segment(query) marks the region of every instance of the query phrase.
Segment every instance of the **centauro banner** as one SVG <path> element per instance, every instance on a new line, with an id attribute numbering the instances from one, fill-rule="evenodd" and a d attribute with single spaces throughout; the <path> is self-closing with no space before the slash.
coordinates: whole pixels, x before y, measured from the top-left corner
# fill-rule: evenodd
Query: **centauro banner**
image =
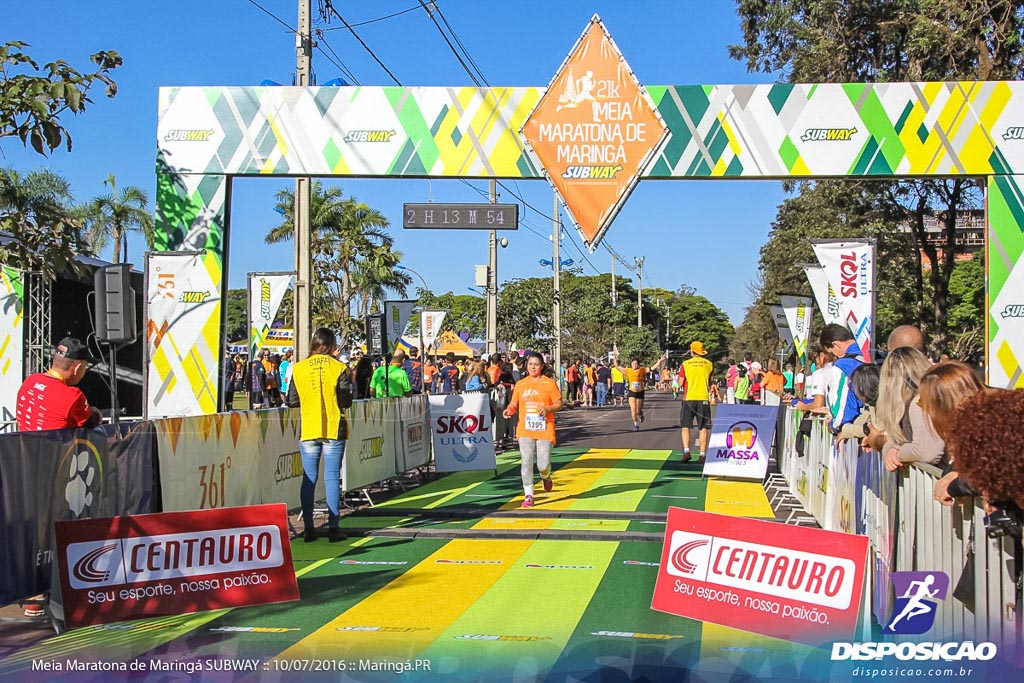
<path id="1" fill-rule="evenodd" d="M 285 505 L 263 505 L 227 509 L 166 513 L 56 523 L 57 553 L 64 609 L 68 625 L 72 627 L 241 606 L 299 600 L 299 595 L 292 560 Z"/>
<path id="2" fill-rule="evenodd" d="M 294 283 L 294 273 L 248 273 L 248 306 L 250 326 L 249 339 L 249 357 L 253 359 L 265 343 L 266 338 L 272 327 L 281 304 L 285 295 Z"/>
<path id="3" fill-rule="evenodd" d="M 0 270 L 0 432 L 15 430 L 17 392 L 24 377 L 24 287 L 21 278 L 21 272 L 4 266 Z"/>
<path id="4" fill-rule="evenodd" d="M 875 246 L 873 241 L 813 240 L 812 246 L 833 290 L 837 293 L 843 307 L 845 323 L 853 334 L 861 350 L 865 360 L 870 361 L 873 353 L 875 280 Z"/>
<path id="5" fill-rule="evenodd" d="M 821 265 L 803 264 L 802 268 L 806 274 L 819 310 L 826 324 L 845 324 L 845 316 L 842 308 L 842 304 L 829 283 L 828 277 Z"/>
<path id="6" fill-rule="evenodd" d="M 798 363 L 802 366 L 806 361 L 806 353 L 809 340 L 811 325 L 811 317 L 813 313 L 811 300 L 805 297 L 782 295 L 780 299 L 796 351 Z"/>
<path id="7" fill-rule="evenodd" d="M 866 537 L 670 507 L 661 559 L 651 609 L 778 638 L 815 645 L 837 640 L 849 640 L 855 632 L 864 580 L 868 541 Z"/>
<path id="8" fill-rule="evenodd" d="M 220 323 L 222 266 L 215 253 L 210 251 L 195 252 L 152 252 L 146 254 L 146 344 L 145 348 L 146 384 L 146 415 L 151 418 L 157 417 L 203 415 L 217 413 L 219 387 L 219 364 L 223 355 Z"/>

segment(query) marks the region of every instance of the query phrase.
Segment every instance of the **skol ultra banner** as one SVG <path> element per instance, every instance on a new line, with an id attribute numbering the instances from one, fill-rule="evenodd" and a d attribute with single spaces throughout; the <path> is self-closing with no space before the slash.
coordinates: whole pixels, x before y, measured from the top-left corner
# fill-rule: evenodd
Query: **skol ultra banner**
<path id="1" fill-rule="evenodd" d="M 66 621 L 72 627 L 241 606 L 299 600 L 299 594 L 291 556 L 286 505 L 280 504 L 63 522 L 56 523 L 57 555 Z"/>
<path id="2" fill-rule="evenodd" d="M 703 472 L 704 476 L 725 476 L 762 481 L 766 473 L 778 414 L 778 407 L 737 404 L 718 405 L 709 439 Z"/>
<path id="3" fill-rule="evenodd" d="M 783 639 L 815 645 L 831 641 L 851 639 L 855 631 L 865 575 L 867 537 L 669 507 L 663 550 L 651 608 L 656 610 Z"/>
<path id="4" fill-rule="evenodd" d="M 812 246 L 832 288 L 837 294 L 842 304 L 846 324 L 855 337 L 865 359 L 869 362 L 873 354 L 875 279 L 875 245 L 873 241 L 813 240 Z"/>
<path id="5" fill-rule="evenodd" d="M 782 306 L 776 305 L 770 305 L 769 308 L 778 333 L 785 346 L 785 355 L 788 355 L 794 345 L 794 339 L 791 328 L 789 326 L 788 319 L 785 311 Z"/>
<path id="6" fill-rule="evenodd" d="M 798 363 L 802 365 L 806 362 L 807 350 L 811 327 L 811 318 L 813 314 L 812 301 L 805 297 L 782 295 L 779 300 L 783 308 L 796 351 Z"/>
<path id="7" fill-rule="evenodd" d="M 440 329 L 446 315 L 446 311 L 422 311 L 420 317 L 420 325 L 421 335 L 425 348 L 432 347 L 440 331 Z"/>
<path id="8" fill-rule="evenodd" d="M 249 343 L 249 358 L 255 358 L 257 353 L 263 348 L 285 295 L 294 283 L 295 276 L 290 273 L 249 273 L 248 279 Z"/>
<path id="9" fill-rule="evenodd" d="M 435 464 L 436 472 L 493 469 L 497 468 L 491 427 L 492 420 L 488 393 L 467 393 L 447 395 L 431 395 L 429 399 Z"/>
<path id="10" fill-rule="evenodd" d="M 148 253 L 146 257 L 147 298 L 146 303 L 146 413 L 149 418 L 213 414 L 217 412 L 220 383 L 219 363 L 222 357 L 220 323 L 222 266 L 214 251 Z"/>
<path id="11" fill-rule="evenodd" d="M 20 272 L 5 266 L 0 269 L 0 433 L 16 430 L 16 400 L 18 390 L 24 377 L 24 288 Z"/>
<path id="12" fill-rule="evenodd" d="M 588 247 L 593 250 L 617 214 L 667 134 L 668 128 L 647 92 L 640 84 L 596 13 L 521 129 L 521 136 L 543 165 L 547 177 L 562 198 L 570 214 L 585 237 Z"/>
<path id="13" fill-rule="evenodd" d="M 416 305 L 415 300 L 398 300 L 394 301 L 385 301 L 384 307 L 385 315 L 386 336 L 391 351 L 396 349 L 408 324 Z"/>

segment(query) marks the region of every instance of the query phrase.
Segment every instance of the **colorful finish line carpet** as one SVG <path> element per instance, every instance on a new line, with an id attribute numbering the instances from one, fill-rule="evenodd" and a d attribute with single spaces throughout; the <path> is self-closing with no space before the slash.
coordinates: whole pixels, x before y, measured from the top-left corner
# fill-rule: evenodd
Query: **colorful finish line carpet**
<path id="1" fill-rule="evenodd" d="M 301 598 L 298 602 L 136 621 L 75 630 L 0 660 L 0 677 L 15 675 L 43 681 L 38 661 L 145 662 L 149 673 L 133 676 L 137 680 L 198 680 L 199 674 L 153 674 L 151 662 L 173 663 L 181 673 L 189 662 L 203 662 L 201 680 L 395 680 L 396 668 L 420 666 L 402 676 L 419 680 L 683 680 L 724 680 L 754 676 L 760 680 L 820 680 L 829 674 L 827 652 L 650 610 L 668 506 L 775 519 L 761 484 L 702 480 L 698 464 L 680 464 L 679 453 L 667 450 L 559 449 L 553 455 L 555 490 L 545 493 L 538 483 L 534 509 L 519 510 L 523 498 L 517 452 L 499 456 L 498 471 L 450 474 L 342 520 L 352 539 L 337 544 L 292 542 Z M 256 671 L 214 672 L 208 662 L 229 660 L 243 664 L 250 659 Z M 122 680 L 132 674 L 93 673 L 58 676 L 61 680 Z"/>

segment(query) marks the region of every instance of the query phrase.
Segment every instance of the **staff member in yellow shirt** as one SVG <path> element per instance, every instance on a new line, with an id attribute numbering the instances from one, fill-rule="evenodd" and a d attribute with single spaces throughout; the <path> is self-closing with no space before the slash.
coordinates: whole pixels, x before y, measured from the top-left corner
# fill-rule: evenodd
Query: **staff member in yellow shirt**
<path id="1" fill-rule="evenodd" d="M 698 462 L 703 462 L 707 448 L 709 433 L 712 423 L 710 403 L 710 386 L 713 374 L 713 364 L 704 357 L 707 353 L 701 340 L 690 344 L 691 357 L 682 363 L 679 373 L 679 377 L 685 388 L 681 408 L 681 434 L 683 449 L 683 463 L 691 459 L 690 447 L 691 429 L 695 424 L 699 431 L 700 455 Z"/>
<path id="2" fill-rule="evenodd" d="M 352 403 L 351 373 L 348 365 L 333 357 L 338 344 L 334 332 L 320 327 L 312 336 L 309 357 L 293 364 L 292 377 L 287 398 L 288 407 L 299 407 L 301 412 L 300 449 L 304 475 L 300 490 L 300 497 L 304 526 L 303 541 L 308 542 L 316 541 L 317 536 L 313 521 L 314 492 L 319 472 L 320 460 L 324 459 L 324 475 L 329 516 L 329 542 L 343 541 L 347 536 L 339 529 L 340 470 L 348 432 L 347 418 L 344 412 Z"/>

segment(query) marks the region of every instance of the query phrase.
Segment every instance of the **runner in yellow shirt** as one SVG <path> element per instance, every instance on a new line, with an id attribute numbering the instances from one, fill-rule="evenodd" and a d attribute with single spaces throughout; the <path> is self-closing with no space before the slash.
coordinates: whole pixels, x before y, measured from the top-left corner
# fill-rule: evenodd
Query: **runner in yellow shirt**
<path id="1" fill-rule="evenodd" d="M 639 426 L 644 420 L 643 408 L 645 395 L 646 377 L 647 373 L 655 370 L 663 365 L 667 356 L 663 354 L 656 365 L 649 367 L 641 367 L 638 359 L 633 357 L 629 368 L 622 368 L 619 364 L 617 354 L 614 359 L 615 367 L 620 369 L 624 374 L 631 415 L 634 426 L 634 431 L 639 431 Z"/>

